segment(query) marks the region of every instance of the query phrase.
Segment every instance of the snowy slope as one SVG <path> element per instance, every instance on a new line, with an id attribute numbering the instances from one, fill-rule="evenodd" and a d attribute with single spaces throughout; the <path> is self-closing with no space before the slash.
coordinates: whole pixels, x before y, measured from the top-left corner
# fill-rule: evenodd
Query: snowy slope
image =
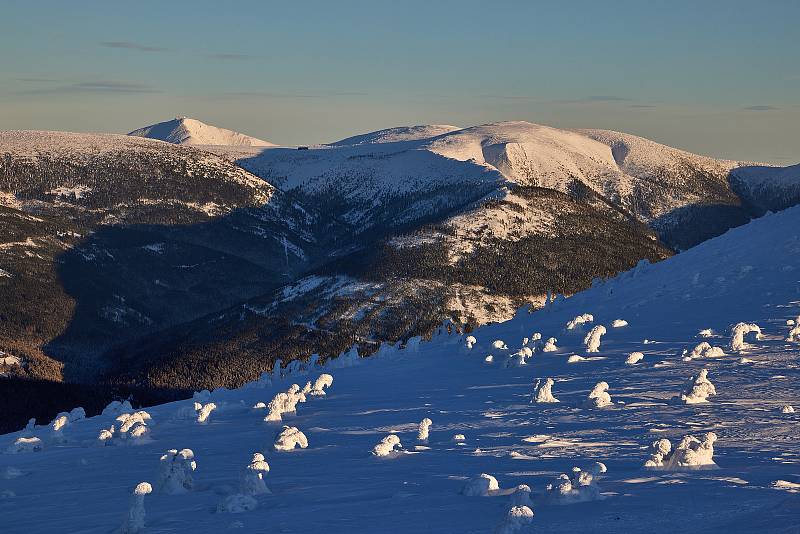
<path id="1" fill-rule="evenodd" d="M 254 146 L 259 147 L 276 146 L 272 143 L 230 130 L 206 124 L 198 120 L 185 117 L 179 117 L 174 119 L 148 126 L 132 131 L 127 135 L 156 139 L 175 144 L 198 145 Z"/>
<path id="2" fill-rule="evenodd" d="M 796 204 L 800 201 L 800 164 L 786 167 L 745 166 L 735 169 L 731 172 L 731 186 L 744 200 L 760 211 L 777 211 Z"/>
<path id="3" fill-rule="evenodd" d="M 271 446 L 281 424 L 262 422 L 267 410 L 250 408 L 257 402 L 267 402 L 290 385 L 316 379 L 324 369 L 299 370 L 234 391 L 220 390 L 198 400 L 217 404 L 206 424 L 198 424 L 189 400 L 149 409 L 148 433 L 141 443 L 120 442 L 102 447 L 97 433 L 115 423 L 111 414 L 71 423 L 58 434 L 44 426 L 0 437 L 0 451 L 24 435 L 42 439 L 42 451 L 1 456 L 0 503 L 5 532 L 109 532 L 121 525 L 128 512 L 131 491 L 142 480 L 152 483 L 156 491 L 144 497 L 146 532 L 218 532 L 232 528 L 289 532 L 794 532 L 800 516 L 800 450 L 798 413 L 781 413 L 784 404 L 800 408 L 800 344 L 784 341 L 800 309 L 798 290 L 800 279 L 800 207 L 753 221 L 661 263 L 639 267 L 532 314 L 523 311 L 510 321 L 477 329 L 471 350 L 464 336 L 443 332 L 429 341 L 399 349 L 385 345 L 376 357 L 360 361 L 344 355 L 327 366 L 335 381 L 325 397 L 311 397 L 284 420 L 307 435 L 309 448 L 278 452 Z M 652 441 L 667 437 L 674 447 L 683 435 L 702 435 L 716 433 L 712 468 L 644 468 Z M 173 496 L 158 490 L 159 457 L 170 448 L 192 448 L 196 463 L 192 489 Z M 239 475 L 255 451 L 262 451 L 271 469 L 263 478 L 272 493 L 239 500 L 257 508 L 236 515 L 219 507 L 239 490 Z M 547 491 L 545 487 L 574 466 L 589 470 L 597 460 L 607 465 L 607 473 L 570 495 Z M 509 494 L 521 483 L 533 489 L 533 521 L 516 529 L 497 530 L 513 505 Z M 718 392 L 702 404 L 683 404 L 670 401 L 704 367 Z M 597 353 L 586 353 L 582 332 L 565 330 L 566 322 L 586 312 L 607 329 Z M 505 367 L 503 363 L 536 332 L 558 338 L 556 352 L 541 352 L 541 342 L 526 342 L 535 352 L 522 367 Z M 764 335 L 736 351 L 729 346 L 731 325 L 742 321 L 759 324 Z M 482 473 L 494 475 L 500 487 L 484 497 L 461 494 L 467 480 Z M 613 404 L 604 408 L 586 408 L 586 396 L 599 380 L 607 381 Z M 534 382 L 554 377 L 553 393 L 560 403 L 530 403 Z M 370 453 L 374 445 L 392 432 L 401 439 L 403 450 L 383 459 Z M 726 355 L 685 361 L 682 354 L 704 340 L 723 349 Z M 433 422 L 427 442 L 417 442 L 417 424 L 426 416 Z M 636 366 L 623 363 L 634 350 L 644 355 Z M 630 325 L 613 329 L 614 319 L 625 319 Z M 573 353 L 586 359 L 567 363 Z M 492 347 L 502 339 L 509 349 Z"/>
<path id="4" fill-rule="evenodd" d="M 433 124 L 435 125 L 423 125 L 395 127 L 349 137 L 330 144 L 333 146 L 343 146 L 367 144 L 386 143 L 427 139 L 455 131 L 461 129 L 457 126 Z"/>

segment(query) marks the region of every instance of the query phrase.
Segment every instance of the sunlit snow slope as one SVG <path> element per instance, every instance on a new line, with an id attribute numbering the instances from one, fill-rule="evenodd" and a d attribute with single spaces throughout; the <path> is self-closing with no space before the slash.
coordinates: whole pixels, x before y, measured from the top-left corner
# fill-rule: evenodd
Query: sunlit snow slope
<path id="1" fill-rule="evenodd" d="M 196 400 L 217 405 L 205 424 L 198 423 L 190 400 L 147 409 L 152 417 L 141 439 L 111 439 L 104 447 L 97 434 L 117 423 L 112 414 L 73 422 L 57 432 L 46 425 L 0 437 L 0 451 L 22 437 L 39 438 L 41 451 L 0 455 L 0 507 L 4 532 L 111 532 L 127 519 L 132 490 L 139 482 L 149 481 L 156 491 L 144 497 L 146 532 L 220 532 L 232 528 L 286 532 L 796 532 L 800 510 L 800 415 L 781 408 L 791 405 L 800 409 L 800 343 L 785 341 L 800 311 L 800 207 L 756 220 L 656 265 L 642 265 L 568 299 L 559 299 L 533 315 L 521 310 L 511 321 L 477 329 L 470 338 L 444 329 L 429 342 L 410 341 L 405 349 L 385 345 L 376 357 L 360 360 L 344 355 L 325 368 L 300 369 L 232 391 L 220 390 Z M 282 424 L 263 422 L 268 410 L 252 408 L 296 384 L 313 381 L 324 371 L 335 379 L 326 396 L 308 398 L 282 420 L 306 434 L 309 447 L 288 452 L 274 450 L 273 442 Z M 644 468 L 652 441 L 667 437 L 674 447 L 687 433 L 702 438 L 714 431 L 713 465 L 705 468 Z M 160 455 L 172 449 L 191 448 L 194 454 L 193 484 L 184 494 L 170 495 L 159 475 Z M 262 452 L 271 469 L 263 478 L 272 493 L 242 498 L 239 477 L 254 452 Z M 674 402 L 690 377 L 705 368 L 717 391 L 703 404 Z M 556 477 L 576 466 L 591 472 L 599 460 L 608 470 L 590 483 L 584 475 L 571 491 Z M 483 473 L 496 477 L 499 485 L 485 496 L 464 496 L 466 480 Z M 729 346 L 731 327 L 741 321 L 761 327 L 762 337 L 746 337 L 743 349 Z M 604 408 L 585 408 L 588 394 L 600 380 L 607 382 L 612 404 Z M 558 403 L 532 403 L 533 384 L 550 376 Z M 403 447 L 386 458 L 371 455 L 374 446 L 390 433 L 398 437 Z M 586 352 L 583 335 L 596 324 L 606 327 L 598 352 Z M 687 359 L 685 353 L 704 341 L 723 350 L 722 356 Z M 505 518 L 514 504 L 527 506 L 536 514 L 529 523 L 519 519 L 517 528 Z M 432 420 L 428 442 L 417 442 L 417 425 L 424 417 Z M 568 321 L 589 312 L 594 322 L 567 331 Z M 532 499 L 509 495 L 521 483 L 532 488 Z M 642 361 L 631 366 L 624 363 L 631 352 L 642 352 Z M 556 351 L 543 352 L 542 341 L 555 336 Z M 527 346 L 533 356 L 515 354 Z"/>
<path id="2" fill-rule="evenodd" d="M 247 146 L 261 147 L 276 146 L 269 142 L 230 130 L 206 124 L 198 120 L 185 117 L 179 117 L 172 120 L 159 123 L 138 129 L 127 135 L 157 139 L 175 144 L 200 145 Z"/>

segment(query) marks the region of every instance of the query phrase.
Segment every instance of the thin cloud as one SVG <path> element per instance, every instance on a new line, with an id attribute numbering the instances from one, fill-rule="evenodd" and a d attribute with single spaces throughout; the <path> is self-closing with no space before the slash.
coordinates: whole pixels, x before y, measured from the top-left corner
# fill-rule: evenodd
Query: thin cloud
<path id="1" fill-rule="evenodd" d="M 215 53 L 213 54 L 206 54 L 205 58 L 209 59 L 223 61 L 240 61 L 249 60 L 254 57 L 246 54 L 230 53 Z"/>
<path id="2" fill-rule="evenodd" d="M 614 95 L 592 95 L 577 99 L 557 100 L 554 103 L 571 104 L 603 103 L 618 103 L 629 102 L 633 100 L 632 98 Z"/>
<path id="3" fill-rule="evenodd" d="M 101 46 L 109 48 L 134 50 L 144 52 L 164 52 L 169 50 L 163 47 L 144 45 L 139 43 L 127 41 L 105 41 L 100 43 Z"/>
<path id="4" fill-rule="evenodd" d="M 492 99 L 509 100 L 532 100 L 538 98 L 534 96 L 524 95 L 516 95 L 494 94 L 489 94 L 482 94 L 476 95 L 476 98 Z"/>
<path id="5" fill-rule="evenodd" d="M 627 107 L 634 109 L 652 109 L 657 107 L 658 106 L 646 104 L 632 104 Z"/>
<path id="6" fill-rule="evenodd" d="M 59 82 L 60 80 L 48 78 L 32 77 L 19 77 L 14 80 L 25 82 L 38 83 L 52 83 Z"/>
<path id="7" fill-rule="evenodd" d="M 43 89 L 35 89 L 19 92 L 19 94 L 32 95 L 42 94 L 91 93 L 130 94 L 153 93 L 158 93 L 162 91 L 144 84 L 114 81 L 85 81 L 62 86 Z"/>
<path id="8" fill-rule="evenodd" d="M 745 111 L 772 111 L 779 110 L 779 108 L 774 106 L 768 105 L 753 105 L 742 108 Z"/>
<path id="9" fill-rule="evenodd" d="M 291 99 L 320 99 L 336 97 L 359 96 L 367 96 L 369 93 L 361 92 L 339 91 L 329 91 L 317 93 L 285 93 L 262 91 L 238 91 L 234 92 L 225 92 L 220 96 L 227 97 L 241 97 L 245 98 L 249 97 L 262 98 Z"/>

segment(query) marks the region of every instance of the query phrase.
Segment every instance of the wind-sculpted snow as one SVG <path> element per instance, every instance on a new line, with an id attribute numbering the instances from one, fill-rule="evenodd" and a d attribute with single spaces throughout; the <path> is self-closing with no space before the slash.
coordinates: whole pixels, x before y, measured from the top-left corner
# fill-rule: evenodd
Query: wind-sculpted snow
<path id="1" fill-rule="evenodd" d="M 145 497 L 147 530 L 221 533 L 236 527 L 255 532 L 267 528 L 289 532 L 493 532 L 514 517 L 535 517 L 518 531 L 573 532 L 792 532 L 798 522 L 793 508 L 800 454 L 797 432 L 798 415 L 782 407 L 797 406 L 798 344 L 786 341 L 788 321 L 798 317 L 800 207 L 755 221 L 658 264 L 644 265 L 568 298 L 556 298 L 540 311 L 523 310 L 510 321 L 480 327 L 468 333 L 441 326 L 430 340 L 416 340 L 405 346 L 384 344 L 378 356 L 363 359 L 349 349 L 341 351 L 348 365 L 289 365 L 245 387 L 197 394 L 197 403 L 221 405 L 206 426 L 174 414 L 190 400 L 147 408 L 155 424 L 149 441 L 135 447 L 96 447 L 98 432 L 115 422 L 113 413 L 84 419 L 65 427 L 66 443 L 50 443 L 50 425 L 36 425 L 1 437 L 0 504 L 4 533 L 78 531 L 102 533 L 117 529 L 130 508 L 131 489 L 144 480 L 154 481 L 159 467 L 176 474 L 184 493 L 176 496 L 158 489 Z M 482 361 L 490 349 L 497 355 L 517 351 L 531 332 L 555 333 L 588 309 L 600 325 L 625 316 L 630 326 L 606 331 L 601 353 L 570 366 L 566 355 L 583 352 L 582 335 L 561 336 L 561 352 L 539 353 L 521 367 L 488 366 Z M 285 417 L 307 437 L 308 448 L 285 453 L 271 448 L 276 426 L 263 423 L 264 409 L 250 408 L 281 393 L 303 393 L 323 372 L 335 376 L 335 386 Z M 698 330 L 712 330 L 708 343 L 727 344 L 732 324 L 758 324 L 762 338 L 747 340 L 746 354 L 752 363 L 741 364 L 737 356 L 684 361 L 681 351 L 698 343 Z M 257 451 L 267 449 L 269 493 L 246 494 L 240 486 L 242 471 Z M 705 404 L 684 404 L 670 400 L 705 367 L 717 393 Z M 578 409 L 599 380 L 611 385 L 613 409 Z M 553 377 L 559 403 L 531 403 L 531 385 L 540 377 Z M 421 420 L 435 421 L 424 447 L 415 443 Z M 40 450 L 16 455 L 15 442 L 41 439 Z M 370 454 L 379 442 L 395 453 L 379 458 Z M 623 363 L 632 351 L 647 354 L 636 366 Z M 468 334 L 476 338 L 473 350 L 463 351 Z M 493 340 L 502 340 L 507 349 L 491 349 Z"/>

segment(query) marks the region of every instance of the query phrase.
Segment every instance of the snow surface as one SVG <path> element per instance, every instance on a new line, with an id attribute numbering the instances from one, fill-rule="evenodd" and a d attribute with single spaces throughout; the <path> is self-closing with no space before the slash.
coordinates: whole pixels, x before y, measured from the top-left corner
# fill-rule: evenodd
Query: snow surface
<path id="1" fill-rule="evenodd" d="M 435 125 L 424 125 L 395 127 L 349 137 L 330 144 L 332 146 L 350 146 L 355 145 L 388 143 L 429 139 L 444 134 L 459 130 L 460 128 L 455 126 L 434 124 Z"/>
<path id="2" fill-rule="evenodd" d="M 533 313 L 522 309 L 511 321 L 484 326 L 471 333 L 477 341 L 471 351 L 462 351 L 466 336 L 443 334 L 404 349 L 386 347 L 377 358 L 348 358 L 346 368 L 335 365 L 255 382 L 236 391 L 218 390 L 197 398 L 221 406 L 204 425 L 172 416 L 194 399 L 148 408 L 152 420 L 150 440 L 136 446 L 96 447 L 98 431 L 115 423 L 114 413 L 81 420 L 62 428 L 64 441 L 55 439 L 46 425 L 0 437 L 0 460 L 0 510 L 3 533 L 75 532 L 107 533 L 119 528 L 130 509 L 131 489 L 148 480 L 157 491 L 146 497 L 145 532 L 223 532 L 231 528 L 285 532 L 490 532 L 509 521 L 510 497 L 521 484 L 531 487 L 532 523 L 519 526 L 519 532 L 797 532 L 800 479 L 799 415 L 782 411 L 781 407 L 800 404 L 800 346 L 786 340 L 787 322 L 800 314 L 800 206 L 759 219 L 657 264 L 640 267 Z M 562 332 L 567 321 L 589 311 L 601 325 L 626 316 L 631 326 L 610 330 L 603 338 L 602 355 L 569 366 L 567 354 L 585 354 L 580 335 L 561 338 L 562 351 L 535 354 L 524 367 L 483 363 L 493 340 L 504 340 L 512 353 L 532 331 L 548 336 Z M 272 450 L 276 427 L 250 406 L 316 378 L 322 371 L 332 374 L 336 384 L 323 396 L 310 398 L 284 417 L 308 436 L 308 447 L 287 453 Z M 738 323 L 759 324 L 763 337 L 748 340 L 741 354 L 698 361 L 682 359 L 682 350 L 694 344 L 701 328 L 727 333 Z M 562 474 L 581 479 L 572 468 L 599 461 L 608 466 L 600 484 L 586 493 L 593 499 L 578 503 L 546 498 L 546 486 Z M 236 499 L 241 468 L 260 450 L 269 464 L 269 493 Z M 663 438 L 682 451 L 678 467 L 707 463 L 711 445 L 716 470 L 646 469 L 652 442 Z M 718 392 L 711 403 L 692 405 L 670 402 L 687 379 L 707 367 Z M 421 419 L 434 419 L 426 445 L 381 458 L 369 453 L 387 435 L 413 444 Z M 531 403 L 531 385 L 537 377 L 554 377 L 560 403 Z M 603 409 L 579 408 L 599 379 L 611 384 L 614 404 Z M 466 481 L 488 472 L 498 483 L 484 498 L 462 495 Z M 165 450 L 164 466 L 186 492 L 174 495 L 159 491 L 159 467 Z M 627 354 L 643 349 L 647 339 L 647 358 L 634 366 L 624 365 Z M 41 439 L 37 447 L 14 446 L 18 438 Z M 467 442 L 453 442 L 454 433 L 468 436 Z M 527 511 L 517 510 L 515 516 L 531 518 Z M 739 363 L 742 353 L 753 363 Z"/>
<path id="3" fill-rule="evenodd" d="M 276 146 L 272 143 L 233 131 L 206 124 L 198 120 L 185 117 L 178 117 L 174 119 L 147 126 L 130 132 L 128 136 L 142 137 L 160 140 L 175 144 L 196 145 L 252 146 L 257 147 L 263 147 Z"/>

